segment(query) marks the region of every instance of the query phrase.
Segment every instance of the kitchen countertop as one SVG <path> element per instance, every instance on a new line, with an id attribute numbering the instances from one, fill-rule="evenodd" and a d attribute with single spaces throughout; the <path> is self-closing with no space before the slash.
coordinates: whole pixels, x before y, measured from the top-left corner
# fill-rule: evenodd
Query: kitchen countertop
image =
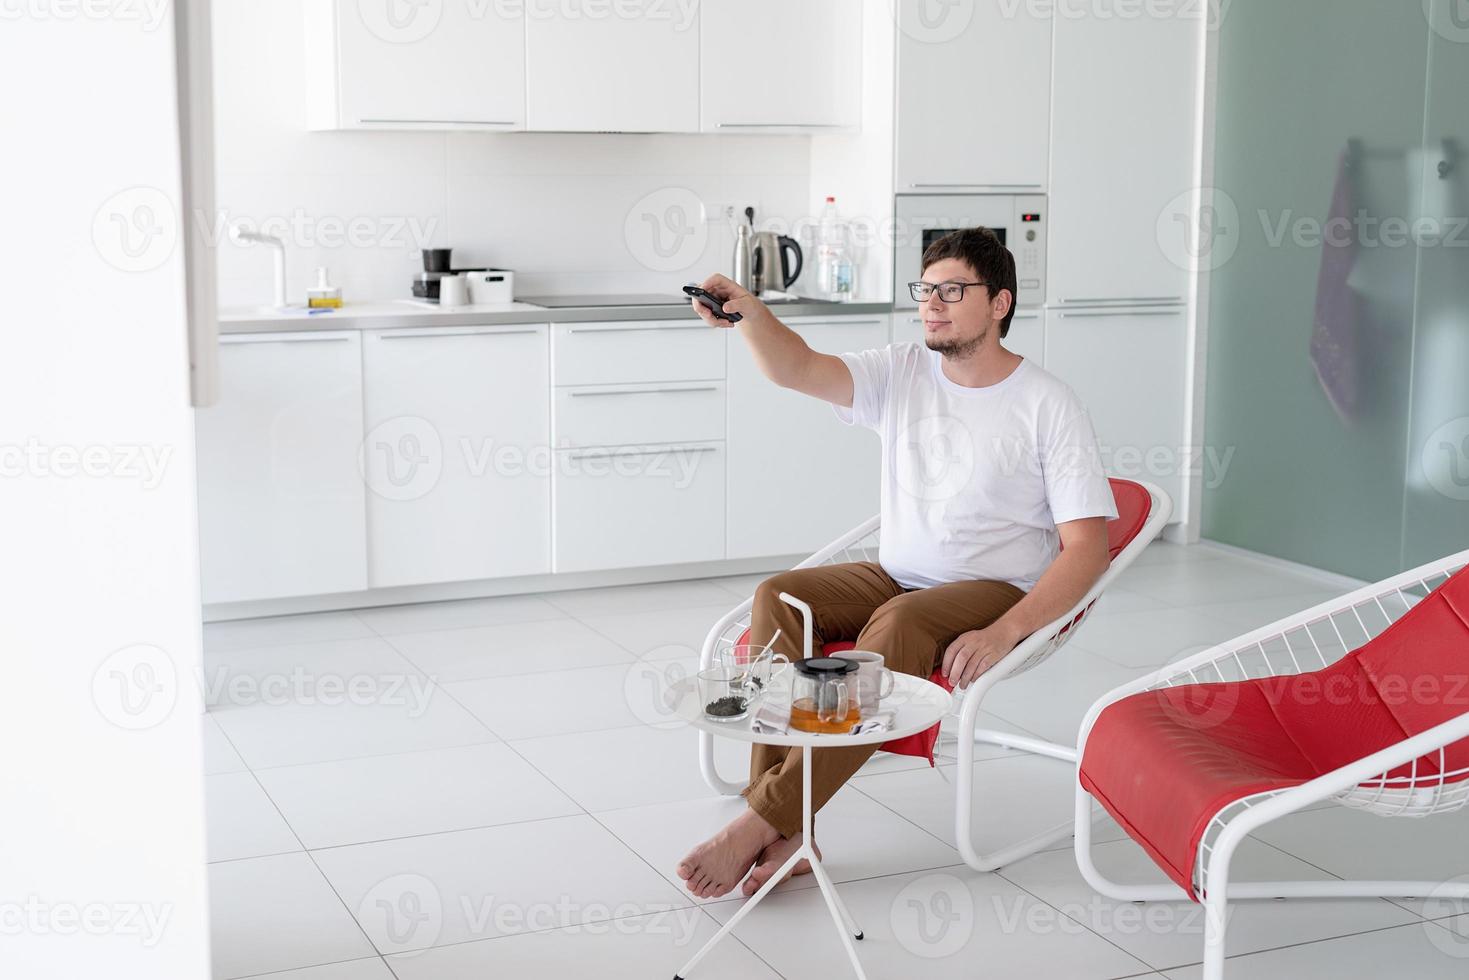
<path id="1" fill-rule="evenodd" d="M 413 300 L 349 304 L 331 313 L 309 314 L 303 306 L 279 310 L 258 308 L 224 309 L 220 315 L 220 331 L 224 334 L 325 330 L 466 326 L 489 326 L 534 323 L 643 320 L 681 320 L 695 316 L 685 305 L 586 307 L 553 309 L 524 303 L 456 307 L 447 310 Z M 794 300 L 773 302 L 770 307 L 781 317 L 886 315 L 892 311 L 892 303 L 835 303 Z"/>

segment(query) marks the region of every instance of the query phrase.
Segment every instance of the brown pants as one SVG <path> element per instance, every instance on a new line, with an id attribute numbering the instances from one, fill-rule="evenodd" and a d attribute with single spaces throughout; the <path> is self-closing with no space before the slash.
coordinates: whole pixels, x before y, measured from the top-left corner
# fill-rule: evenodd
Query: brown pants
<path id="1" fill-rule="evenodd" d="M 967 581 L 908 591 L 874 562 L 861 562 L 787 571 L 767 579 L 755 590 L 751 640 L 764 645 L 778 627 L 782 632 L 774 648 L 794 660 L 802 659 L 802 613 L 777 598 L 783 591 L 810 604 L 813 616 L 813 656 L 821 656 L 824 641 L 855 640 L 858 649 L 880 653 L 891 670 L 927 679 L 951 642 L 963 633 L 990 625 L 1025 595 L 1016 586 L 996 581 Z M 801 832 L 802 751 L 798 748 L 755 744 L 752 751 L 749 786 L 742 793 L 750 806 L 787 838 Z M 814 809 L 819 810 L 880 746 L 864 745 L 813 751 L 812 793 Z"/>

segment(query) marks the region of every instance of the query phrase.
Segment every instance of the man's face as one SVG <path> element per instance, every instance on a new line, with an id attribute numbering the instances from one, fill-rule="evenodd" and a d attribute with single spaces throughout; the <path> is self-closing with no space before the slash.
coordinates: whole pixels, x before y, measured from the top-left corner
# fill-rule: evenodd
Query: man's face
<path id="1" fill-rule="evenodd" d="M 971 285 L 964 289 L 962 299 L 956 302 L 945 302 L 937 289 L 919 307 L 925 326 L 925 343 L 930 349 L 950 357 L 966 357 L 978 348 L 993 331 L 998 338 L 999 325 L 1010 308 L 1010 293 L 1002 290 L 992 298 L 984 285 Z M 963 259 L 945 259 L 928 266 L 921 277 L 922 281 L 935 285 L 946 283 L 978 283 L 983 281 Z"/>

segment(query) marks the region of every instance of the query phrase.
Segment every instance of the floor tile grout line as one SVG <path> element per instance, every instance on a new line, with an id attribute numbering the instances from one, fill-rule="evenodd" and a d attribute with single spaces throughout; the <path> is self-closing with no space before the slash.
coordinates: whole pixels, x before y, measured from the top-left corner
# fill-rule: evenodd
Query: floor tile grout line
<path id="1" fill-rule="evenodd" d="M 219 980 L 263 980 L 263 978 L 277 977 L 289 973 L 307 969 L 316 969 L 347 964 L 368 962 L 375 959 L 382 960 L 381 954 L 374 953 L 373 955 L 301 966 L 288 967 L 283 969 L 224 978 Z"/>
<path id="2" fill-rule="evenodd" d="M 777 969 L 756 950 L 742 939 L 736 935 L 735 931 L 731 930 L 722 941 L 733 941 L 743 948 L 780 980 L 787 980 L 787 976 Z M 715 925 L 716 930 L 723 927 L 723 923 L 710 913 L 704 905 L 697 906 L 707 919 Z"/>
<path id="3" fill-rule="evenodd" d="M 1006 882 L 1057 914 L 1074 922 L 1088 933 L 1096 937 L 1132 960 L 1142 965 L 1144 969 L 1143 973 L 1134 975 L 1148 975 L 1149 971 L 1156 973 L 1158 968 L 1140 956 L 1126 949 L 1107 936 L 1093 929 L 1089 925 L 1035 893 L 1004 873 L 1005 868 L 1001 867 L 989 873 Z"/>
<path id="4" fill-rule="evenodd" d="M 1437 924 L 1430 921 L 1409 922 L 1328 936 L 1238 953 L 1225 955 L 1228 961 L 1242 960 L 1256 956 L 1326 943 L 1339 942 L 1359 937 L 1405 929 L 1415 929 Z M 1188 962 L 1157 968 L 1159 973 L 1169 970 L 1181 970 L 1201 965 L 1202 960 L 1193 960 Z"/>
<path id="5" fill-rule="evenodd" d="M 526 936 L 543 935 L 564 930 L 583 928 L 587 926 L 629 921 L 656 915 L 698 910 L 696 906 L 686 905 L 635 913 L 621 916 L 611 916 L 590 921 L 528 929 L 489 936 L 479 936 L 410 949 L 399 950 L 389 954 L 378 954 L 383 957 L 419 955 L 432 951 L 474 944 L 508 940 Z"/>
<path id="6" fill-rule="evenodd" d="M 590 816 L 590 811 L 565 788 L 543 771 L 506 739 L 501 736 L 473 711 L 466 706 L 449 691 L 445 690 L 446 695 L 457 705 L 493 734 L 512 752 L 543 779 L 560 793 L 585 815 Z"/>

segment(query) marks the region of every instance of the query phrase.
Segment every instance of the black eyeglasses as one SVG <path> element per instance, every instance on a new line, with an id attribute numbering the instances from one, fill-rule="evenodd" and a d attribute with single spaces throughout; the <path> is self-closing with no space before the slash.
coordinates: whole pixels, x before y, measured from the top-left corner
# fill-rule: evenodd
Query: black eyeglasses
<path id="1" fill-rule="evenodd" d="M 989 286 L 984 282 L 974 282 L 952 281 L 936 284 L 920 281 L 909 283 L 910 294 L 913 300 L 920 303 L 927 301 L 936 290 L 944 303 L 957 303 L 962 301 L 965 288 L 976 286 Z"/>

